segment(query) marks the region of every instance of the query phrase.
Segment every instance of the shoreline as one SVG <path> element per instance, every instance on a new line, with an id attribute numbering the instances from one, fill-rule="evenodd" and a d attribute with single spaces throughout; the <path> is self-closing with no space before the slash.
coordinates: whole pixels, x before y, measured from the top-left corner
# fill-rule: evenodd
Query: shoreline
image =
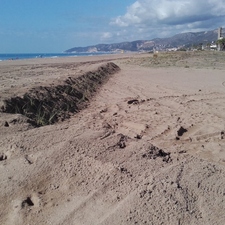
<path id="1" fill-rule="evenodd" d="M 65 58 L 88 57 L 96 57 L 107 56 L 105 57 L 113 56 L 124 55 L 137 54 L 136 52 L 118 53 L 114 53 L 108 52 L 110 53 L 93 53 L 95 54 L 89 53 L 73 53 L 69 54 L 65 53 L 51 53 L 41 54 L 37 53 L 23 54 L 24 53 L 18 54 L 0 54 L 0 62 L 11 61 L 25 60 L 29 60 L 48 59 L 52 59 Z M 1 59 L 1 55 L 5 55 L 8 57 L 5 59 Z"/>

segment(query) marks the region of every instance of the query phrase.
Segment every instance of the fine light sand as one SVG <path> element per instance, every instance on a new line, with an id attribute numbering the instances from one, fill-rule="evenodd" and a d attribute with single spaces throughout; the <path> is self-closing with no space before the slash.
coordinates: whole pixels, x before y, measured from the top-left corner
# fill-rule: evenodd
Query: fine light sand
<path id="1" fill-rule="evenodd" d="M 93 70 L 107 62 L 113 62 L 122 69 L 115 74 L 102 86 L 88 103 L 88 107 L 63 122 L 37 128 L 28 123 L 25 116 L 17 114 L 0 113 L 0 224 L 5 225 L 39 225 L 43 224 L 62 225 L 94 225 L 143 224 L 156 225 L 160 224 L 171 225 L 225 225 L 225 215 L 225 72 L 225 54 L 216 52 L 193 52 L 189 53 L 162 53 L 155 56 L 148 54 L 135 54 L 55 59 L 44 59 L 9 61 L 0 62 L 0 103 L 3 104 L 4 100 L 14 96 L 21 96 L 33 87 L 56 85 L 68 77 L 78 77 L 84 73 Z"/>

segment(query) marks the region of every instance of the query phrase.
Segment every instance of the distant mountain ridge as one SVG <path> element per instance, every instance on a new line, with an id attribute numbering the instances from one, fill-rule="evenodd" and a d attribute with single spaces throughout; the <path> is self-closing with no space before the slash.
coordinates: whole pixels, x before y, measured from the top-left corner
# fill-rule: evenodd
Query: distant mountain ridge
<path id="1" fill-rule="evenodd" d="M 161 50 L 167 49 L 170 48 L 178 48 L 186 46 L 190 46 L 194 44 L 198 44 L 201 43 L 205 44 L 210 43 L 217 40 L 218 35 L 218 31 L 217 29 L 215 30 L 199 32 L 195 32 L 181 33 L 168 38 L 157 38 L 150 40 L 138 40 L 129 42 L 125 42 L 109 44 L 99 44 L 91 46 L 83 47 L 74 47 L 65 51 L 66 53 L 95 52 L 104 52 L 127 51 L 150 51 L 154 49 Z"/>

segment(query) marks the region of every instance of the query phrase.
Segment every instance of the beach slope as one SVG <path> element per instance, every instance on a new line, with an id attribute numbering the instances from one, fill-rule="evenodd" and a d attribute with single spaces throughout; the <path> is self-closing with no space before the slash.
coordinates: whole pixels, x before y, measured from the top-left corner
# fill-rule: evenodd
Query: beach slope
<path id="1" fill-rule="evenodd" d="M 0 195 L 0 224 L 8 225 L 15 224 L 55 224 L 100 225 L 137 224 L 164 224 L 223 225 L 225 220 L 225 118 L 224 114 L 225 96 L 224 53 L 205 52 L 183 53 L 162 53 L 155 56 L 148 54 L 134 54 L 56 59 L 42 59 L 0 62 L 0 100 L 2 108 L 0 114 L 0 172 L 1 176 Z M 33 118 L 29 118 L 29 114 L 7 113 L 5 109 L 5 100 L 23 96 L 27 93 L 43 90 L 54 90 L 68 79 L 77 80 L 85 74 L 101 69 L 107 73 L 108 62 L 118 68 L 85 99 L 85 106 L 71 112 L 65 117 L 59 117 L 49 125 L 33 123 Z"/>

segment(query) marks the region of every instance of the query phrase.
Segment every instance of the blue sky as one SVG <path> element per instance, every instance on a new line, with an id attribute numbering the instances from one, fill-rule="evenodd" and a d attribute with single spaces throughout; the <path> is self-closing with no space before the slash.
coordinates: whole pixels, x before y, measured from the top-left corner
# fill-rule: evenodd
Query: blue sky
<path id="1" fill-rule="evenodd" d="M 214 29 L 220 26 L 225 27 L 225 7 L 224 0 L 125 0 L 114 0 L 112 1 L 102 0 L 21 0 L 0 0 L 0 53 L 28 53 L 37 52 L 41 53 L 50 52 L 60 52 L 73 47 L 92 45 L 103 43 L 111 43 L 143 39 L 148 40 L 157 37 L 168 37 L 181 32 L 198 31 Z"/>

